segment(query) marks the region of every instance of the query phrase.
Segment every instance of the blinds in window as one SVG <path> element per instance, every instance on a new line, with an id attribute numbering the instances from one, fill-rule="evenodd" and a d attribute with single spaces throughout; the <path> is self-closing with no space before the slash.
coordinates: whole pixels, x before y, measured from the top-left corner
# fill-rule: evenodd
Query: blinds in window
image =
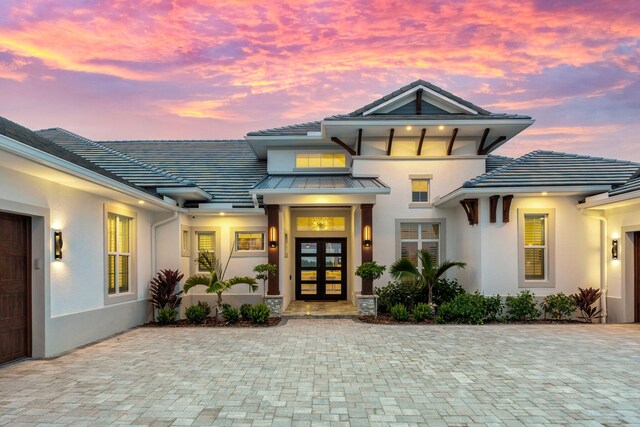
<path id="1" fill-rule="evenodd" d="M 526 214 L 524 218 L 524 258 L 525 280 L 544 280 L 546 276 L 546 264 L 547 218 L 547 214 Z"/>

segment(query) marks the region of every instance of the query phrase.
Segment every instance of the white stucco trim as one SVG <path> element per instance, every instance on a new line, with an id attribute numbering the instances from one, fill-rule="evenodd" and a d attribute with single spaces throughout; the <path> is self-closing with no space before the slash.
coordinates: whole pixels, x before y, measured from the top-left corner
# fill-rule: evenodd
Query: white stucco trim
<path id="1" fill-rule="evenodd" d="M 634 192 L 625 193 L 613 196 L 609 196 L 604 198 L 596 198 L 594 195 L 594 200 L 591 201 L 587 200 L 586 202 L 577 204 L 578 209 L 590 209 L 594 208 L 605 209 L 616 208 L 633 204 L 640 204 L 640 191 L 632 191 Z"/>
<path id="2" fill-rule="evenodd" d="M 392 105 L 406 98 L 408 98 L 419 90 L 422 89 L 424 93 L 435 98 L 439 101 L 437 106 L 441 108 L 442 103 L 449 106 L 449 110 L 454 110 L 450 107 L 453 106 L 470 114 L 477 115 L 478 111 L 464 105 L 431 89 L 422 85 L 417 85 L 417 86 L 406 91 L 378 105 L 363 112 L 363 116 L 369 115 L 377 111 L 385 109 L 385 107 Z M 401 103 L 399 106 L 405 105 L 407 103 Z M 427 102 L 425 98 L 422 99 Z"/>
<path id="3" fill-rule="evenodd" d="M 329 120 L 321 122 L 323 129 L 327 126 L 359 126 L 363 127 L 380 126 L 390 127 L 397 126 L 406 126 L 409 120 L 412 126 L 439 126 L 443 124 L 443 120 L 430 120 L 426 119 L 420 120 L 408 119 L 400 120 L 359 120 L 356 117 L 352 120 Z M 530 126 L 536 121 L 532 119 L 475 119 L 473 120 L 447 120 L 446 125 L 452 127 L 474 126 L 495 125 L 499 125 Z"/>
<path id="4" fill-rule="evenodd" d="M 545 197 L 542 193 L 547 193 L 546 195 L 562 196 L 581 195 L 579 194 L 590 193 L 600 191 L 606 191 L 610 190 L 610 186 L 602 185 L 604 186 L 567 186 L 545 187 L 540 186 L 534 187 L 494 187 L 472 188 L 466 188 L 462 187 L 438 199 L 434 200 L 433 204 L 437 207 L 444 206 L 452 202 L 456 202 L 464 196 L 474 195 L 478 196 L 511 194 L 516 195 L 522 194 L 527 195 L 537 194 Z M 577 205 L 582 208 L 582 205 Z"/>

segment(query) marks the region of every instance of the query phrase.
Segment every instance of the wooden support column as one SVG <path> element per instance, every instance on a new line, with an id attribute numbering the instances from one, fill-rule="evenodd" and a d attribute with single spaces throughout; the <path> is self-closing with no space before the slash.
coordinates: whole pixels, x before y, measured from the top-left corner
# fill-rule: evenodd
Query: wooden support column
<path id="1" fill-rule="evenodd" d="M 448 156 L 451 155 L 454 143 L 458 132 L 458 128 L 454 128 L 449 142 L 447 148 L 447 154 Z"/>
<path id="2" fill-rule="evenodd" d="M 423 128 L 421 132 L 421 134 L 418 146 L 417 152 L 417 156 L 421 156 L 422 148 L 423 148 L 423 144 L 426 132 L 426 128 Z"/>
<path id="3" fill-rule="evenodd" d="M 479 155 L 481 155 L 484 149 L 484 146 L 486 142 L 486 140 L 490 131 L 490 128 L 486 128 L 484 131 L 480 144 L 478 148 L 477 153 Z"/>
<path id="4" fill-rule="evenodd" d="M 416 92 L 416 115 L 421 115 L 422 113 L 422 99 L 423 89 L 418 89 Z"/>
<path id="5" fill-rule="evenodd" d="M 494 195 L 489 198 L 490 204 L 490 223 L 496 223 L 497 219 L 496 220 L 497 214 L 497 209 L 498 201 L 500 197 L 499 195 Z"/>
<path id="6" fill-rule="evenodd" d="M 360 206 L 361 214 L 361 242 L 362 246 L 361 259 L 362 263 L 373 261 L 373 233 L 372 214 L 373 204 L 363 204 Z M 362 280 L 362 286 L 361 295 L 373 295 L 373 280 Z"/>
<path id="7" fill-rule="evenodd" d="M 280 267 L 279 262 L 280 245 L 279 238 L 280 231 L 279 222 L 279 205 L 266 205 L 265 209 L 267 217 L 268 223 L 267 231 L 268 263 L 276 265 L 277 269 L 273 277 L 268 279 L 268 286 L 267 295 L 280 295 L 279 282 Z"/>
<path id="8" fill-rule="evenodd" d="M 513 195 L 504 195 L 503 198 L 502 215 L 503 213 L 503 223 L 508 223 L 510 219 L 510 208 L 513 197 Z"/>
<path id="9" fill-rule="evenodd" d="M 478 199 L 476 198 L 474 199 L 465 199 L 460 201 L 461 204 L 466 213 L 469 224 L 472 225 L 478 224 Z"/>
<path id="10" fill-rule="evenodd" d="M 358 156 L 361 155 L 362 136 L 362 129 L 361 127 L 358 131 L 357 147 L 356 152 Z"/>
<path id="11" fill-rule="evenodd" d="M 339 145 L 352 155 L 356 155 L 356 151 L 337 137 L 331 137 L 331 141 Z"/>
<path id="12" fill-rule="evenodd" d="M 390 156 L 393 142 L 394 130 L 392 127 L 390 130 L 387 148 L 386 155 L 389 156 Z"/>

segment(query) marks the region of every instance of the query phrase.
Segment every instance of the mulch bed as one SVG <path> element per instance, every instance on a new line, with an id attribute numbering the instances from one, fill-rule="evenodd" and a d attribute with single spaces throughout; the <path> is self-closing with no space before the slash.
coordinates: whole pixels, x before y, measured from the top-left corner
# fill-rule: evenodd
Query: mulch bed
<path id="1" fill-rule="evenodd" d="M 227 323 L 221 320 L 208 317 L 204 324 L 193 324 L 184 319 L 179 320 L 175 323 L 163 325 L 156 322 L 150 322 L 143 325 L 145 327 L 174 328 L 194 328 L 217 327 L 244 328 L 260 328 L 278 326 L 283 318 L 269 318 L 266 324 L 255 324 L 245 320 L 240 320 L 236 323 Z"/>
<path id="2" fill-rule="evenodd" d="M 417 325 L 436 324 L 433 319 L 428 319 L 423 322 L 418 323 L 413 321 L 403 322 L 396 321 L 389 314 L 380 314 L 376 317 L 372 316 L 360 316 L 359 320 L 365 323 L 378 324 L 412 325 Z M 530 321 L 515 321 L 493 322 L 487 322 L 484 324 L 530 324 L 589 324 L 584 322 L 576 320 L 563 320 L 541 319 Z M 447 323 L 451 325 L 455 323 Z"/>

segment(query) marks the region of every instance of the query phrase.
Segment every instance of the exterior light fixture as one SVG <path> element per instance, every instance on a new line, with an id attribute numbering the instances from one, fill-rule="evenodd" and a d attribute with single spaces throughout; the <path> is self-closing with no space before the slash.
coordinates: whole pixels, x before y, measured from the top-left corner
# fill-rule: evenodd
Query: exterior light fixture
<path id="1" fill-rule="evenodd" d="M 612 241 L 611 254 L 613 260 L 618 260 L 619 258 L 619 243 L 617 239 L 613 239 Z"/>
<path id="2" fill-rule="evenodd" d="M 276 248 L 277 246 L 277 232 L 276 227 L 271 227 L 269 231 L 269 247 L 272 248 Z"/>
<path id="3" fill-rule="evenodd" d="M 145 204 L 145 201 L 144 200 L 140 200 L 139 199 L 138 204 L 143 205 Z"/>
<path id="4" fill-rule="evenodd" d="M 412 126 L 406 126 L 406 130 L 409 131 L 413 130 L 412 129 Z"/>
<path id="5" fill-rule="evenodd" d="M 57 261 L 62 260 L 62 250 L 63 244 L 62 231 L 58 230 L 57 230 L 55 231 L 54 232 L 54 259 Z"/>
<path id="6" fill-rule="evenodd" d="M 541 195 L 544 196 L 548 195 L 548 192 L 542 192 Z"/>
<path id="7" fill-rule="evenodd" d="M 441 125 L 437 128 L 440 130 L 444 130 L 444 126 L 442 125 Z"/>
<path id="8" fill-rule="evenodd" d="M 365 225 L 363 232 L 364 232 L 363 245 L 365 247 L 371 247 L 372 243 L 371 234 L 371 227 L 367 225 L 366 227 Z"/>

